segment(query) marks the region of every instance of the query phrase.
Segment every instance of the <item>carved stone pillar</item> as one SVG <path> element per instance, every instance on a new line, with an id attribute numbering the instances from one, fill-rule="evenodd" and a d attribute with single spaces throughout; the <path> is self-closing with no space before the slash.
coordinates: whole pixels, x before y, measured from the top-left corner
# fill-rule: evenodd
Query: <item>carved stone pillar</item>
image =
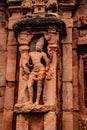
<path id="1" fill-rule="evenodd" d="M 58 79 L 56 71 L 58 66 L 58 59 L 59 61 L 58 56 L 59 42 L 59 33 L 57 32 L 56 34 L 56 31 L 52 32 L 54 31 L 50 30 L 49 31 L 45 36 L 46 39 L 48 43 L 48 52 L 51 56 L 52 54 L 52 61 L 50 65 L 50 71 L 52 74 L 52 79 L 50 81 L 46 80 L 45 83 L 46 84 L 44 88 L 44 103 L 47 104 L 52 105 L 56 105 L 56 92 L 58 88 L 57 83 L 57 77 Z"/>
<path id="2" fill-rule="evenodd" d="M 16 73 L 17 59 L 17 42 L 15 37 L 14 32 L 12 28 L 12 22 L 13 22 L 14 22 L 14 20 L 12 21 L 13 20 L 11 19 L 9 19 L 10 27 L 8 23 L 8 33 L 7 48 L 7 61 L 6 76 L 6 82 L 7 80 L 6 85 L 5 95 L 4 106 L 4 110 L 3 119 L 3 123 L 2 130 L 8 129 L 6 130 L 12 130 L 12 126 L 13 114 L 14 105 L 15 97 L 14 98 L 15 94 L 15 90 L 17 79 Z"/>
<path id="3" fill-rule="evenodd" d="M 19 62 L 20 62 L 19 64 L 20 68 L 19 81 L 19 85 L 18 98 L 18 102 L 22 103 L 28 101 L 25 89 L 26 89 L 27 83 L 27 81 L 22 78 L 22 73 L 21 62 L 26 62 L 24 61 L 27 60 L 28 62 L 28 57 L 25 57 L 28 55 L 29 45 L 30 40 L 31 42 L 32 35 L 31 35 L 26 31 L 24 31 L 20 33 L 18 37 L 19 46 L 20 56 L 21 57 Z"/>
<path id="4" fill-rule="evenodd" d="M 63 88 L 62 89 L 63 95 L 62 99 L 63 97 L 63 108 L 62 106 L 63 112 L 63 130 L 67 130 L 68 127 L 71 130 L 75 129 L 74 128 L 73 125 L 73 112 L 72 114 L 73 108 L 73 91 L 72 76 L 72 29 L 73 23 L 72 19 L 65 19 L 67 30 L 67 37 L 62 40 L 62 45 L 63 49 L 62 47 L 63 53 L 63 58 L 62 62 L 63 68 L 63 73 L 62 84 Z"/>
<path id="5" fill-rule="evenodd" d="M 6 78 L 7 81 L 5 95 L 4 108 L 3 121 L 3 125 L 2 130 L 6 129 L 8 130 L 12 130 L 12 126 L 13 114 L 14 100 L 14 96 L 16 81 L 16 65 L 17 49 L 17 44 L 14 36 L 14 32 L 11 30 L 10 32 L 9 30 L 8 41 L 8 48 L 7 46 L 8 51 L 7 56 L 8 58 L 7 63 Z"/>

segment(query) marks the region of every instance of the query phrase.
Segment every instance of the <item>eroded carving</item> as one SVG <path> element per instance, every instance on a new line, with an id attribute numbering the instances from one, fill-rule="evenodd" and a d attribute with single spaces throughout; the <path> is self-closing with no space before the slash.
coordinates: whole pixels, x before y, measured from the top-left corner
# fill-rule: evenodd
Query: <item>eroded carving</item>
<path id="1" fill-rule="evenodd" d="M 58 10 L 57 9 L 57 0 L 25 0 L 23 1 L 21 6 L 23 7 L 21 8 L 27 8 L 34 11 L 34 13 L 45 12 L 45 9 L 49 10 L 50 9 L 54 11 Z"/>
<path id="2" fill-rule="evenodd" d="M 79 120 L 79 125 L 81 130 L 87 130 L 87 119 L 86 118 L 82 118 L 80 119 Z"/>
<path id="3" fill-rule="evenodd" d="M 46 75 L 46 73 L 49 69 L 49 65 L 50 61 L 47 56 L 45 52 L 44 54 L 43 50 L 42 52 L 44 41 L 43 37 L 41 37 L 36 44 L 36 52 L 30 52 L 29 54 L 29 58 L 31 58 L 33 65 L 32 63 L 33 68 L 34 69 L 30 72 L 28 81 L 28 85 L 29 97 L 30 103 L 33 103 L 33 87 L 34 81 L 37 81 L 37 96 L 35 104 L 39 104 L 40 96 L 41 96 L 42 84 Z M 43 59 L 46 63 L 46 68 L 41 62 L 41 61 L 42 57 Z"/>
<path id="4" fill-rule="evenodd" d="M 87 37 L 87 30 L 80 30 L 79 36 L 82 37 Z"/>
<path id="5" fill-rule="evenodd" d="M 19 34 L 18 39 L 18 41 L 19 43 L 24 45 L 27 44 L 27 46 L 30 41 L 33 35 L 29 35 L 29 32 L 25 31 L 23 31 Z"/>
<path id="6" fill-rule="evenodd" d="M 78 16 L 76 16 L 74 20 L 74 25 L 82 28 L 87 28 L 87 16 L 85 15 L 80 16 L 82 15 Z"/>
<path id="7" fill-rule="evenodd" d="M 31 105 L 35 104 L 33 105 L 39 105 L 40 101 L 40 99 L 42 91 L 42 86 L 44 86 L 44 81 L 45 79 L 50 80 L 51 80 L 52 76 L 53 76 L 53 72 L 50 71 L 50 64 L 52 60 L 52 53 L 53 52 L 49 51 L 49 59 L 48 57 L 46 53 L 46 52 L 43 51 L 44 42 L 44 38 L 42 35 L 37 41 L 35 45 L 35 51 L 30 51 L 28 54 L 28 51 L 24 50 L 22 50 L 21 55 L 20 65 L 21 69 L 21 76 L 23 80 L 27 81 L 27 85 L 28 89 L 29 101 L 24 103 L 19 103 L 15 105 L 17 109 L 18 107 L 23 107 L 29 104 Z M 36 96 L 37 94 L 35 101 L 33 101 L 34 97 L 33 92 L 34 88 L 34 84 L 37 89 L 37 93 Z M 36 82 L 36 86 L 35 84 Z"/>

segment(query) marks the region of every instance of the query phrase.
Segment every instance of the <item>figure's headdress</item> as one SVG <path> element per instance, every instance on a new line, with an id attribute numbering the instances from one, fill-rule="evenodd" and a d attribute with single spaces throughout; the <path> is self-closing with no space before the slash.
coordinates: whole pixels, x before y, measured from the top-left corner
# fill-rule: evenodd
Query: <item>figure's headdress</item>
<path id="1" fill-rule="evenodd" d="M 44 37 L 42 35 L 37 42 L 36 45 L 40 46 L 41 50 L 43 49 L 44 41 Z"/>

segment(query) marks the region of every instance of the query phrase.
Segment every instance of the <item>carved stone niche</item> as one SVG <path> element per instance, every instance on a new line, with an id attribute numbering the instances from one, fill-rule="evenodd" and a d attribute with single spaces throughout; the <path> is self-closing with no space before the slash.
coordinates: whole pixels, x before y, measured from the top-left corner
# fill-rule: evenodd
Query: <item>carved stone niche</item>
<path id="1" fill-rule="evenodd" d="M 46 112 L 52 110 L 52 111 L 56 111 L 56 102 L 57 96 L 56 98 L 58 86 L 57 85 L 57 77 L 58 79 L 57 73 L 58 63 L 59 61 L 58 56 L 59 50 L 58 52 L 59 46 L 59 34 L 61 39 L 61 36 L 65 34 L 62 33 L 65 32 L 65 25 L 63 21 L 55 16 L 51 14 L 43 16 L 42 17 L 37 15 L 31 16 L 27 16 L 21 19 L 17 22 L 15 23 L 13 27 L 18 39 L 20 55 L 20 67 L 19 65 L 20 71 L 19 78 L 18 101 L 15 105 L 15 110 L 17 113 L 26 112 Z"/>

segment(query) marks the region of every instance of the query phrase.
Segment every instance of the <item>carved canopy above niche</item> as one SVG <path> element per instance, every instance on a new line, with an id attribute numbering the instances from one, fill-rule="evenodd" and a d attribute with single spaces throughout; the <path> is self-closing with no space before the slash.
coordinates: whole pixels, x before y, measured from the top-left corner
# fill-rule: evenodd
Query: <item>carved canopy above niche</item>
<path id="1" fill-rule="evenodd" d="M 44 28 L 46 33 L 47 30 L 46 29 L 52 28 L 56 28 L 56 32 L 60 32 L 61 37 L 64 36 L 66 36 L 66 29 L 65 24 L 62 20 L 58 18 L 54 15 L 50 14 L 45 14 L 47 15 L 42 16 L 44 15 L 40 16 L 42 15 L 30 15 L 23 17 L 13 25 L 13 28 L 16 33 L 17 34 L 21 32 L 21 31 L 28 30 L 30 32 L 35 31 L 33 32 L 38 32 L 39 31 L 39 27 L 41 32 L 41 29 L 43 32 Z M 36 27 L 36 31 L 35 29 Z M 38 31 L 37 29 L 38 27 Z"/>

